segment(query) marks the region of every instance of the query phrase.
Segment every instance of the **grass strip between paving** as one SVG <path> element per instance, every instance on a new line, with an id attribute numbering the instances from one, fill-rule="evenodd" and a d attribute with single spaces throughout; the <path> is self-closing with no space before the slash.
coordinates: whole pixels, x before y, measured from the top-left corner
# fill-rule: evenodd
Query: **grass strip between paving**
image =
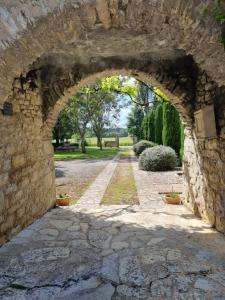
<path id="1" fill-rule="evenodd" d="M 132 205 L 139 204 L 133 171 L 131 163 L 131 158 L 129 152 L 123 153 L 123 151 L 117 166 L 112 177 L 104 195 L 101 204 L 106 205 Z"/>

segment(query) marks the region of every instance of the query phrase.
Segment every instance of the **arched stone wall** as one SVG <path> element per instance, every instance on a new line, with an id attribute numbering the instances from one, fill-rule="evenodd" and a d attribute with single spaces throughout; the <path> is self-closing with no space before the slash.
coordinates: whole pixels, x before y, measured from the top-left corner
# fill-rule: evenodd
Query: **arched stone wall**
<path id="1" fill-rule="evenodd" d="M 59 112 L 65 104 L 69 96 L 85 83 L 105 74 L 110 74 L 118 70 L 123 73 L 160 86 L 169 96 L 172 102 L 181 113 L 186 123 L 185 159 L 186 197 L 187 205 L 207 220 L 219 230 L 225 232 L 225 159 L 224 155 L 225 143 L 225 106 L 224 102 L 225 64 L 225 56 L 223 47 L 219 40 L 220 29 L 210 16 L 203 16 L 203 10 L 213 1 L 194 1 L 173 0 L 169 1 L 141 0 L 113 0 L 79 1 L 75 0 L 59 1 L 54 0 L 20 1 L 7 0 L 0 3 L 0 66 L 2 72 L 0 78 L 0 108 L 5 101 L 13 103 L 14 116 L 0 115 L 0 132 L 1 136 L 0 147 L 0 233 L 2 242 L 20 230 L 34 219 L 42 214 L 53 204 L 55 196 L 54 179 L 54 168 L 50 138 L 51 130 Z M 194 111 L 214 103 L 217 129 L 217 137 L 210 140 L 200 140 L 195 137 Z"/>

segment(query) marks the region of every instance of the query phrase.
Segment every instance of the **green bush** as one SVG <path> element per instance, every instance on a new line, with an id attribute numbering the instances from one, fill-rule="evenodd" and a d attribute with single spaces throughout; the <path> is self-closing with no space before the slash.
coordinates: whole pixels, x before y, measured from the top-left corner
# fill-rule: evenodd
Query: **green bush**
<path id="1" fill-rule="evenodd" d="M 139 167 L 141 170 L 152 171 L 163 171 L 174 170 L 178 163 L 177 158 L 176 152 L 171 148 L 166 146 L 157 146 L 149 149 L 145 149 L 141 154 L 139 158 Z"/>
<path id="2" fill-rule="evenodd" d="M 133 147 L 133 151 L 134 151 L 136 156 L 138 156 L 147 148 L 149 148 L 157 146 L 158 145 L 150 141 L 144 140 L 142 140 L 140 141 L 136 144 Z"/>

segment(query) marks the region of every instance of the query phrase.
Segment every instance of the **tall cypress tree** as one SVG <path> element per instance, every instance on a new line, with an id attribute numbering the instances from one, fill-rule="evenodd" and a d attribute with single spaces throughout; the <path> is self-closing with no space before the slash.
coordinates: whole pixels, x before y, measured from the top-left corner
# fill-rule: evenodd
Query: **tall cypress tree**
<path id="1" fill-rule="evenodd" d="M 155 118 L 155 113 L 153 109 L 149 111 L 144 118 L 142 124 L 142 128 L 143 138 L 146 140 L 153 141 L 154 143 L 155 139 L 155 122 L 154 124 Z"/>
<path id="2" fill-rule="evenodd" d="M 163 125 L 163 104 L 161 103 L 159 103 L 156 108 L 155 113 L 155 121 L 154 119 L 155 127 L 155 143 L 162 145 L 163 143 L 162 139 Z"/>
<path id="3" fill-rule="evenodd" d="M 179 115 L 177 111 L 172 105 L 167 102 L 164 102 L 163 105 L 163 145 L 169 146 L 173 148 L 176 152 L 178 156 L 180 155 L 181 139 L 180 119 Z"/>
<path id="4" fill-rule="evenodd" d="M 144 140 L 148 140 L 148 114 L 146 115 L 145 116 L 142 122 L 142 136 Z"/>
<path id="5" fill-rule="evenodd" d="M 149 111 L 148 116 L 148 140 L 154 142 L 155 142 L 155 111 L 152 109 L 153 110 Z"/>

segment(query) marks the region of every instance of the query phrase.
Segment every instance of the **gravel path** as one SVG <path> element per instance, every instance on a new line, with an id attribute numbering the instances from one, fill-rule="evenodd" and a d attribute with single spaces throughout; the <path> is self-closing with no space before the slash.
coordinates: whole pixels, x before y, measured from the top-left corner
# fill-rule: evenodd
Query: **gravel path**
<path id="1" fill-rule="evenodd" d="M 145 208 L 158 208 L 165 207 L 166 205 L 163 200 L 163 194 L 168 193 L 173 191 L 179 193 L 183 192 L 183 177 L 177 174 L 181 173 L 176 171 L 160 172 L 146 172 L 138 169 L 138 162 L 134 159 L 132 163 L 134 175 L 136 183 L 140 207 Z"/>
<path id="2" fill-rule="evenodd" d="M 77 201 L 89 187 L 95 179 L 104 169 L 106 165 L 110 163 L 111 159 L 100 159 L 96 160 L 81 160 L 59 161 L 55 161 L 56 185 L 56 191 L 57 195 L 61 193 L 67 193 L 72 196 L 73 199 Z"/>

